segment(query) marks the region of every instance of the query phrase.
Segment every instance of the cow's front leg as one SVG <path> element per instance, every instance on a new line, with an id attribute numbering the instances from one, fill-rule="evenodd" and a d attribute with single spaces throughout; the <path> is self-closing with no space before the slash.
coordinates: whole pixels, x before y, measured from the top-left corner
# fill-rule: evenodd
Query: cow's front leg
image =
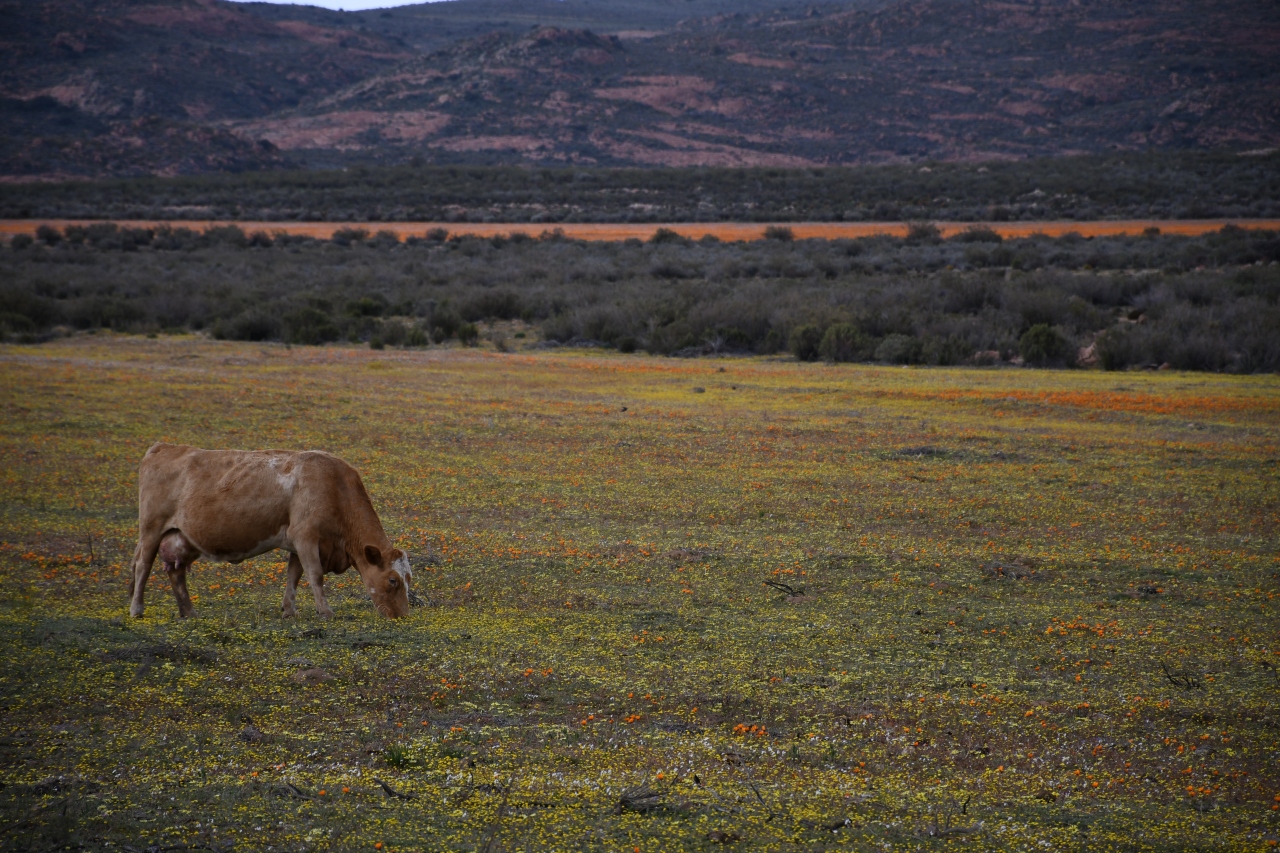
<path id="1" fill-rule="evenodd" d="M 303 566 L 297 554 L 291 552 L 287 570 L 286 586 L 282 606 L 282 617 L 287 618 L 293 618 L 297 616 L 295 604 L 297 585 L 303 575 Z"/>
<path id="2" fill-rule="evenodd" d="M 317 547 L 313 545 L 301 549 L 300 558 L 304 574 L 311 588 L 318 613 L 321 618 L 331 618 L 334 614 L 326 599 L 324 591 L 323 568 Z"/>

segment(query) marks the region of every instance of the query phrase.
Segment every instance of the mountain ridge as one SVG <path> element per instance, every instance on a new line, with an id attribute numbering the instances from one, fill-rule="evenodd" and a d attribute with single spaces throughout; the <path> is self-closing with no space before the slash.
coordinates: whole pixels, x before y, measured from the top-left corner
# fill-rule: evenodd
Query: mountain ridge
<path id="1" fill-rule="evenodd" d="M 1257 0 L 1211 4 L 1186 0 L 1034 2 L 1030 0 L 907 0 L 782 8 L 704 0 L 685 3 L 708 17 L 676 19 L 677 2 L 654 5 L 661 28 L 635 32 L 644 5 L 625 2 L 515 5 L 498 0 L 466 0 L 372 13 L 337 13 L 208 0 L 80 0 L 36 5 L 16 29 L 20 50 L 0 79 L 0 114 L 14 130 L 0 139 L 0 175 L 144 174 L 406 162 L 571 164 L 615 166 L 821 166 L 932 160 L 986 160 L 1154 149 L 1280 146 L 1280 10 Z M 86 19 L 104 22 L 90 34 L 65 26 L 78 2 Z M 528 20 L 610 23 L 613 33 L 572 26 L 522 25 Z M 22 18 L 18 3 L 0 4 L 4 19 Z"/>

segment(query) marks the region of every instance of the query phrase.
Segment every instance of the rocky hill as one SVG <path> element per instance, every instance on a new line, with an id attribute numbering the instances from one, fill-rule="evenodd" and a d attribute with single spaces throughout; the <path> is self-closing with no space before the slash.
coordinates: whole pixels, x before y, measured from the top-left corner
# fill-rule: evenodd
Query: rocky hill
<path id="1" fill-rule="evenodd" d="M 185 172 L 266 167 L 282 161 L 272 147 L 230 132 L 222 123 L 229 119 L 257 117 L 293 107 L 366 78 L 415 56 L 408 46 L 379 35 L 352 30 L 339 18 L 337 27 L 297 20 L 271 21 L 238 4 L 205 0 L 47 0 L 39 2 L 0 3 L 0 51 L 5 59 L 0 71 L 0 170 L 11 175 Z"/>
<path id="2" fill-rule="evenodd" d="M 779 1 L 675 0 L 643 4 L 636 0 L 470 0 L 361 13 L 200 0 L 62 0 L 0 4 L 6 62 L 0 74 L 0 172 L 12 176 L 131 174 L 401 162 L 522 162 L 633 165 L 799 166 L 937 160 L 993 159 L 1154 148 L 1267 148 L 1280 143 L 1280 6 L 1258 0 L 1144 0 L 905 0 L 772 8 Z"/>

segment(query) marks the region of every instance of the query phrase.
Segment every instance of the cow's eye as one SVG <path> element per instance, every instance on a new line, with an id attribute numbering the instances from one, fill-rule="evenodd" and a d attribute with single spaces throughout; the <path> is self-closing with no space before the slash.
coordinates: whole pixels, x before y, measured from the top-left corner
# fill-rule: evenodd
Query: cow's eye
<path id="1" fill-rule="evenodd" d="M 393 575 L 388 582 L 388 589 L 393 590 L 399 587 L 399 579 Z"/>

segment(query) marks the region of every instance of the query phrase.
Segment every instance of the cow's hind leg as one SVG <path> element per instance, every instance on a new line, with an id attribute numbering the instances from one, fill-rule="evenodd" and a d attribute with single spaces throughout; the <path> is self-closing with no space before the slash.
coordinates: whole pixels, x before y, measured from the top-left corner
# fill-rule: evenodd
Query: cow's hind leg
<path id="1" fill-rule="evenodd" d="M 282 606 L 282 617 L 287 618 L 293 618 L 297 615 L 295 602 L 297 585 L 303 574 L 303 566 L 297 554 L 291 553 L 287 569 L 286 586 Z"/>
<path id="2" fill-rule="evenodd" d="M 130 610 L 131 616 L 139 618 L 143 616 L 145 589 L 156 555 L 159 549 L 161 537 L 160 531 L 140 531 L 140 537 L 135 551 L 132 569 L 132 576 L 129 587 L 131 599 Z"/>
<path id="3" fill-rule="evenodd" d="M 165 566 L 177 604 L 180 618 L 194 617 L 195 613 L 191 600 L 186 580 L 188 564 L 166 562 Z"/>
<path id="4" fill-rule="evenodd" d="M 159 553 L 164 563 L 178 608 L 180 618 L 189 618 L 195 615 L 186 580 L 187 569 L 199 556 L 198 550 L 193 547 L 179 531 L 174 530 L 167 534 L 161 541 Z"/>

